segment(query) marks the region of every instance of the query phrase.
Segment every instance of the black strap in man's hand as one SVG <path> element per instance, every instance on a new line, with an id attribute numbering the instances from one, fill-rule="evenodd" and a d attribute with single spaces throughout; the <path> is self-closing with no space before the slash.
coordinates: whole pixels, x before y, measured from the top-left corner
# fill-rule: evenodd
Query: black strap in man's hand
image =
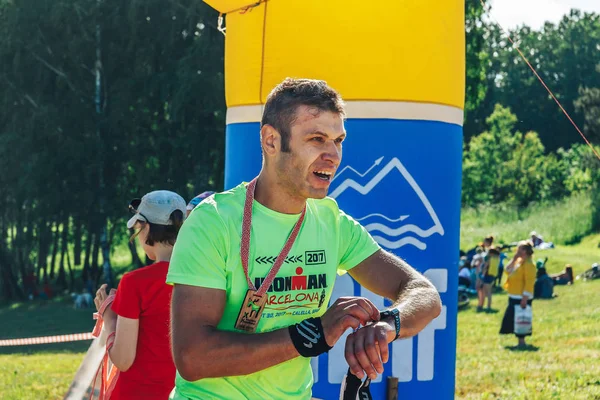
<path id="1" fill-rule="evenodd" d="M 363 381 L 353 374 L 349 368 L 348 371 L 342 382 L 340 400 L 373 400 L 370 390 L 371 379 L 368 377 Z M 389 317 L 393 317 L 396 331 L 394 341 L 399 337 L 401 328 L 399 312 L 396 308 L 391 309 L 380 312 L 380 320 Z"/>
<path id="2" fill-rule="evenodd" d="M 370 391 L 370 387 L 371 379 L 367 377 L 364 382 L 361 380 L 348 369 L 348 371 L 342 383 L 341 388 L 341 393 L 340 400 L 372 400 L 373 398 Z"/>

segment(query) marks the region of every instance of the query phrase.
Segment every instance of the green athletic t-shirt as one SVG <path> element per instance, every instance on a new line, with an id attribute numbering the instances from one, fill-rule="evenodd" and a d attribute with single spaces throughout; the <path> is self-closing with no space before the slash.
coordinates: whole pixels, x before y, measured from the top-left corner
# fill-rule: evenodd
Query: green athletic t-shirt
<path id="1" fill-rule="evenodd" d="M 379 246 L 362 226 L 340 210 L 334 199 L 308 199 L 305 218 L 297 239 L 267 293 L 268 299 L 256 332 L 266 332 L 290 326 L 307 318 L 321 316 L 327 309 L 336 275 L 352 268 L 377 251 Z M 226 290 L 226 305 L 218 329 L 232 332 L 248 288 L 240 257 L 241 231 L 246 184 L 241 184 L 232 190 L 217 194 L 198 205 L 183 224 L 174 248 L 167 278 L 167 283 L 189 285 Z M 194 382 L 185 381 L 178 373 L 173 399 L 310 399 L 313 381 L 310 358 L 299 357 L 249 375 L 202 379 Z M 249 262 L 249 274 L 256 287 L 260 286 L 283 247 L 299 216 L 278 213 L 254 201 Z"/>

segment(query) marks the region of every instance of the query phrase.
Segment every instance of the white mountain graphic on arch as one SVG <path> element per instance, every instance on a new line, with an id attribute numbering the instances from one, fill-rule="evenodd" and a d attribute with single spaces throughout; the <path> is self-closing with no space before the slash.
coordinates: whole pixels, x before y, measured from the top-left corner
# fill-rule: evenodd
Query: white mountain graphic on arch
<path id="1" fill-rule="evenodd" d="M 344 172 L 354 173 L 355 177 L 346 179 L 330 193 L 330 197 L 337 198 L 348 189 L 352 189 L 364 196 L 368 196 L 370 192 L 382 182 L 387 175 L 396 168 L 415 193 L 433 222 L 432 226 L 424 228 L 411 223 L 394 226 L 399 222 L 406 220 L 411 215 L 402 215 L 397 218 L 392 218 L 380 213 L 372 213 L 355 219 L 361 222 L 379 244 L 389 249 L 397 249 L 406 245 L 412 245 L 423 251 L 427 246 L 423 240 L 435 234 L 444 235 L 444 229 L 436 213 L 428 199 L 418 184 L 399 159 L 395 157 L 384 166 L 364 185 L 357 181 L 366 176 L 381 163 L 384 157 L 380 157 L 365 173 L 360 173 L 350 166 L 346 166 L 337 174 L 332 182 L 346 174 Z"/>

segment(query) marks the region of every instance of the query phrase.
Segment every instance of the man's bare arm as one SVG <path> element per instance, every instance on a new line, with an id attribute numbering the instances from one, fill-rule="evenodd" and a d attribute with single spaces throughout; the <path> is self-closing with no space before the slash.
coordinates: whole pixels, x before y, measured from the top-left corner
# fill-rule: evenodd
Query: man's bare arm
<path id="1" fill-rule="evenodd" d="M 428 323 L 439 315 L 441 311 L 441 301 L 438 293 L 434 286 L 422 275 L 405 262 L 396 256 L 384 250 L 379 250 L 349 271 L 351 276 L 367 289 L 394 302 L 393 307 L 400 309 L 401 327 L 400 337 L 410 337 L 415 335 L 423 329 Z"/>
<path id="2" fill-rule="evenodd" d="M 416 335 L 420 331 L 441 312 L 441 303 L 439 295 L 433 285 L 425 278 L 406 263 L 397 257 L 383 250 L 379 250 L 351 270 L 350 274 L 364 287 L 377 294 L 394 301 L 393 307 L 399 310 L 400 323 L 401 327 L 398 337 L 408 337 Z M 365 374 L 374 380 L 378 373 L 384 373 L 383 364 L 387 362 L 389 357 L 388 344 L 396 338 L 396 325 L 392 317 L 366 326 L 348 336 L 346 340 L 345 357 L 353 374 L 362 379 Z"/>
<path id="3" fill-rule="evenodd" d="M 222 290 L 205 288 L 176 284 L 173 291 L 171 316 L 172 346 L 175 364 L 181 376 L 188 381 L 194 381 L 202 378 L 244 375 L 259 371 L 299 356 L 291 341 L 287 328 L 260 334 L 247 334 L 217 330 L 217 326 L 221 319 L 226 301 L 226 293 Z"/>
<path id="4" fill-rule="evenodd" d="M 173 291 L 171 316 L 172 346 L 175 364 L 181 376 L 189 382 L 204 378 L 245 375 L 259 371 L 300 356 L 291 340 L 288 327 L 266 333 L 250 334 L 218 330 L 217 327 L 222 317 L 226 301 L 226 293 L 222 290 L 176 284 Z M 341 298 L 336 301 L 321 318 L 327 343 L 333 346 L 346 329 L 351 327 L 355 329 L 374 319 L 378 319 L 379 312 L 369 300 L 360 298 Z"/>

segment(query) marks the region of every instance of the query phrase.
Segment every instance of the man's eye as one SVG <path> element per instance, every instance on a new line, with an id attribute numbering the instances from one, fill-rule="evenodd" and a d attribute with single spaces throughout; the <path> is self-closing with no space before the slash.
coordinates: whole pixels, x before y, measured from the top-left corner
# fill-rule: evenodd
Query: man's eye
<path id="1" fill-rule="evenodd" d="M 325 140 L 324 139 L 323 137 L 314 137 L 310 140 L 316 141 L 320 143 L 321 143 Z"/>

